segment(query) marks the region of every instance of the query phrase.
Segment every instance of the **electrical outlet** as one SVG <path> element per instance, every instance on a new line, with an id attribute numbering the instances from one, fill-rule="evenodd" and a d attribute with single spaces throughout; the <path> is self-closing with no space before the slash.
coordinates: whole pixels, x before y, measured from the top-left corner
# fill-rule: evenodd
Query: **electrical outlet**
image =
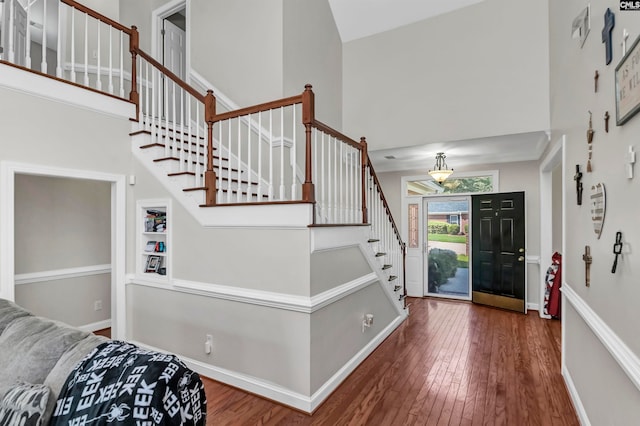
<path id="1" fill-rule="evenodd" d="M 94 303 L 94 309 L 95 311 L 99 311 L 102 310 L 102 300 L 96 300 Z"/>
<path id="2" fill-rule="evenodd" d="M 213 339 L 212 335 L 208 334 L 206 335 L 205 348 L 205 352 L 206 354 L 210 354 L 212 352 L 213 346 Z"/>

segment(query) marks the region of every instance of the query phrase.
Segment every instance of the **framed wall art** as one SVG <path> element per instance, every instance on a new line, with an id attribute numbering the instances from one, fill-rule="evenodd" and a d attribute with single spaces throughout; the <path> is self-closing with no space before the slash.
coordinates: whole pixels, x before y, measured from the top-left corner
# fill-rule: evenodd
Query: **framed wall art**
<path id="1" fill-rule="evenodd" d="M 615 69 L 616 110 L 616 125 L 621 126 L 637 113 L 640 109 L 640 36 L 634 42 Z"/>

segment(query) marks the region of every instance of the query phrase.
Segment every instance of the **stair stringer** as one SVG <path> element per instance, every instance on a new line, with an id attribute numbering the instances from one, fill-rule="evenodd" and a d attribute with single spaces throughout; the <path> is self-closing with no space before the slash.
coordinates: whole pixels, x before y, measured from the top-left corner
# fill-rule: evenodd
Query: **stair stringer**
<path id="1" fill-rule="evenodd" d="M 370 230 L 370 226 L 342 226 L 340 227 L 323 227 L 311 228 L 311 252 L 324 249 L 346 247 L 357 245 L 363 255 L 367 261 L 372 271 L 376 274 L 378 281 L 387 297 L 394 307 L 400 317 L 404 320 L 409 314 L 408 307 L 404 307 L 404 300 L 398 300 L 398 293 L 394 291 L 395 282 L 389 282 L 390 270 L 383 269 L 374 252 L 368 242 Z"/>
<path id="2" fill-rule="evenodd" d="M 196 219 L 199 224 L 205 227 L 252 227 L 305 228 L 313 221 L 313 205 L 306 203 L 281 205 L 276 204 L 237 206 L 223 206 L 208 208 L 201 208 L 202 199 L 182 190 L 186 187 L 179 176 L 168 177 L 166 168 L 154 162 L 157 157 L 152 150 L 144 150 L 139 147 L 153 143 L 151 136 L 145 133 L 132 136 L 132 154 L 147 170 L 154 178 L 158 180 L 173 197 Z"/>

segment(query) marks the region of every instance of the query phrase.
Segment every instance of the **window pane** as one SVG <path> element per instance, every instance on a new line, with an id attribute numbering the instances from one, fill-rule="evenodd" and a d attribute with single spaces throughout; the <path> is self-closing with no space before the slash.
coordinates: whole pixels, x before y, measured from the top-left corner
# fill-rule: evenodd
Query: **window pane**
<path id="1" fill-rule="evenodd" d="M 493 191 L 493 176 L 474 176 L 472 177 L 450 178 L 440 184 L 432 180 L 427 179 L 407 182 L 407 195 L 429 195 L 438 194 L 461 193 L 481 193 Z"/>
<path id="2" fill-rule="evenodd" d="M 408 213 L 409 217 L 408 224 L 408 244 L 409 248 L 418 248 L 419 244 L 418 223 L 418 204 L 409 204 L 409 208 Z"/>

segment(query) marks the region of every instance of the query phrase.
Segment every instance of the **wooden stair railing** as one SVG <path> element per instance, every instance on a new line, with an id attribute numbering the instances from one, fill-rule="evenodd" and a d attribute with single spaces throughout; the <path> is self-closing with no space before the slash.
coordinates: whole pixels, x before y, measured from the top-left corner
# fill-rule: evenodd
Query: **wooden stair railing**
<path id="1" fill-rule="evenodd" d="M 315 96 L 310 85 L 299 95 L 219 114 L 216 110 L 216 99 L 212 91 L 202 94 L 142 50 L 139 45 L 139 33 L 135 26 L 129 28 L 73 0 L 59 0 L 58 39 L 55 79 L 134 102 L 140 130 L 134 133 L 148 133 L 152 138 L 147 147 L 161 148 L 165 153 L 156 160 L 178 162 L 169 175 L 184 176 L 193 181 L 185 191 L 204 190 L 204 206 L 272 202 L 283 203 L 300 202 L 314 204 L 313 222 L 317 225 L 371 224 L 380 236 L 381 256 L 388 256 L 387 252 L 402 253 L 402 271 L 396 269 L 394 277 L 400 274 L 404 283 L 404 257 L 405 247 L 369 158 L 365 138 L 356 141 L 315 119 Z M 30 69 L 30 46 L 24 53 L 15 51 L 15 42 L 10 41 L 1 62 Z M 44 54 L 41 67 L 30 71 L 48 75 L 49 67 Z M 63 49 L 61 33 L 68 32 L 70 47 Z M 125 64 L 126 36 L 132 63 Z M 391 269 L 396 262 L 384 263 L 383 269 Z M 43 28 L 43 48 L 46 44 L 47 29 Z M 31 6 L 40 0 L 27 3 L 27 18 Z M 76 62 L 76 50 L 85 54 Z M 126 69 L 130 69 L 130 77 L 125 79 Z M 97 45 L 88 47 L 95 37 Z M 108 51 L 102 50 L 102 44 L 108 45 Z M 26 39 L 30 39 L 30 25 Z M 71 55 L 63 58 L 63 51 Z M 101 43 L 101 37 L 109 40 Z"/>

